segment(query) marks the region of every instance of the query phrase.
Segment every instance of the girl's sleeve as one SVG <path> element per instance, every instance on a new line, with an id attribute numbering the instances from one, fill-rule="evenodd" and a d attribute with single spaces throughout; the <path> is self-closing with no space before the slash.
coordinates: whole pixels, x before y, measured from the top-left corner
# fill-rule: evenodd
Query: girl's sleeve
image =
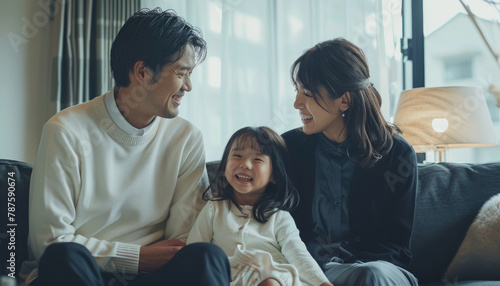
<path id="1" fill-rule="evenodd" d="M 285 211 L 278 211 L 277 216 L 275 229 L 276 231 L 276 238 L 283 254 L 290 264 L 294 265 L 298 269 L 300 281 L 309 285 L 320 285 L 323 283 L 329 281 L 317 263 L 310 254 L 299 236 L 299 232 L 291 215 Z"/>
<path id="2" fill-rule="evenodd" d="M 214 203 L 210 200 L 203 208 L 199 214 L 189 234 L 187 239 L 186 244 L 189 244 L 197 242 L 212 242 L 213 236 L 213 227 L 214 207 Z"/>

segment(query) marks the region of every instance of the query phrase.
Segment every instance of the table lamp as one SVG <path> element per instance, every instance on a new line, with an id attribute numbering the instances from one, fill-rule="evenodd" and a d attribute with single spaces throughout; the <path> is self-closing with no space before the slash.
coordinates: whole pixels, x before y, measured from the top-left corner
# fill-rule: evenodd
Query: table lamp
<path id="1" fill-rule="evenodd" d="M 457 86 L 453 87 L 418 88 L 406 90 L 401 93 L 395 116 L 394 122 L 403 132 L 402 137 L 412 145 L 416 152 L 435 151 L 435 155 L 439 153 L 439 161 L 446 161 L 446 151 L 451 148 L 466 148 L 492 146 L 497 144 L 495 133 L 486 102 L 481 89 L 474 87 Z"/>
<path id="2" fill-rule="evenodd" d="M 500 106 L 500 82 L 498 82 L 491 84 L 489 87 L 489 91 L 495 96 L 496 100 L 496 104 L 499 108 Z"/>

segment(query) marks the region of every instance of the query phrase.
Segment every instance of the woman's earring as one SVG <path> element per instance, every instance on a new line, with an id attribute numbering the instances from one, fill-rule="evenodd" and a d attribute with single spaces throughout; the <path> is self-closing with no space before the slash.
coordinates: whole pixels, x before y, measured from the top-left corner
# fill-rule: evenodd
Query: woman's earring
<path id="1" fill-rule="evenodd" d="M 340 107 L 341 115 L 344 119 L 345 118 L 345 114 L 343 109 L 341 108 Z"/>

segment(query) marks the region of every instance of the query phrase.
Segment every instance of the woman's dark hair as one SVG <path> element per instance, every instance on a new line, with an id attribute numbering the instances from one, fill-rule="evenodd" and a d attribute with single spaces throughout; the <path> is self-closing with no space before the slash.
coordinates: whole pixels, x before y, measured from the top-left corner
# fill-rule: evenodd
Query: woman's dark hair
<path id="1" fill-rule="evenodd" d="M 234 144 L 239 147 L 243 147 L 248 140 L 250 140 L 252 148 L 258 148 L 259 152 L 269 156 L 272 164 L 272 176 L 277 184 L 269 183 L 260 199 L 253 205 L 253 215 L 256 220 L 261 223 L 266 223 L 270 216 L 279 210 L 289 211 L 296 207 L 298 203 L 298 193 L 291 181 L 286 172 L 288 161 L 286 145 L 282 137 L 270 128 L 266 127 L 244 127 L 235 132 L 229 140 L 226 146 L 221 160 L 213 180 L 203 195 L 203 200 L 230 200 L 241 212 L 241 208 L 234 198 L 234 190 L 225 176 L 225 171 L 231 149 Z"/>
<path id="2" fill-rule="evenodd" d="M 133 68 L 135 63 L 139 60 L 144 61 L 146 67 L 152 70 L 154 75 L 154 79 L 157 80 L 164 66 L 175 62 L 183 56 L 187 43 L 192 44 L 195 50 L 197 64 L 201 62 L 206 58 L 206 43 L 202 36 L 201 30 L 192 26 L 179 16 L 172 10 L 162 11 L 159 7 L 152 10 L 146 9 L 142 9 L 129 17 L 118 33 L 112 44 L 110 59 L 110 63 L 113 76 L 118 87 L 125 87 L 130 84 L 129 73 Z"/>
<path id="3" fill-rule="evenodd" d="M 338 38 L 320 43 L 308 50 L 295 61 L 291 68 L 291 77 L 294 85 L 300 84 L 305 89 L 311 92 L 312 96 L 319 106 L 326 110 L 319 102 L 320 95 L 319 91 L 322 86 L 333 101 L 348 92 L 351 100 L 350 107 L 344 111 L 344 117 L 347 135 L 352 138 L 358 148 L 363 152 L 358 161 L 359 166 L 368 168 L 373 166 L 381 156 L 385 156 L 392 148 L 394 132 L 401 132 L 398 127 L 385 121 L 380 110 L 382 102 L 381 96 L 369 80 L 370 75 L 367 61 L 362 50 L 349 41 L 342 38 Z"/>

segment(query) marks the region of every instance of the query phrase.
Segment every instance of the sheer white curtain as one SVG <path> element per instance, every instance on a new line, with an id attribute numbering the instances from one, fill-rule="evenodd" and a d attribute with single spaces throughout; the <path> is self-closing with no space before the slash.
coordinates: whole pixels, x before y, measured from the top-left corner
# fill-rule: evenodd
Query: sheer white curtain
<path id="1" fill-rule="evenodd" d="M 393 61 L 394 49 L 399 41 L 396 35 L 400 29 L 397 23 L 401 13 L 400 0 L 215 0 L 141 0 L 141 7 L 149 8 L 173 9 L 190 23 L 200 28 L 208 44 L 208 53 L 205 62 L 196 68 L 192 76 L 193 90 L 184 97 L 180 110 L 180 116 L 188 119 L 202 130 L 205 141 L 207 160 L 220 159 L 225 144 L 234 131 L 242 127 L 266 125 L 280 133 L 301 125 L 298 113 L 293 107 L 295 92 L 290 80 L 290 66 L 298 56 L 318 42 L 338 37 L 344 37 L 362 48 L 369 60 L 371 71 L 371 80 L 382 94 L 384 103 L 382 108 L 385 116 L 389 119 L 391 94 L 400 94 L 397 85 L 399 71 Z"/>

